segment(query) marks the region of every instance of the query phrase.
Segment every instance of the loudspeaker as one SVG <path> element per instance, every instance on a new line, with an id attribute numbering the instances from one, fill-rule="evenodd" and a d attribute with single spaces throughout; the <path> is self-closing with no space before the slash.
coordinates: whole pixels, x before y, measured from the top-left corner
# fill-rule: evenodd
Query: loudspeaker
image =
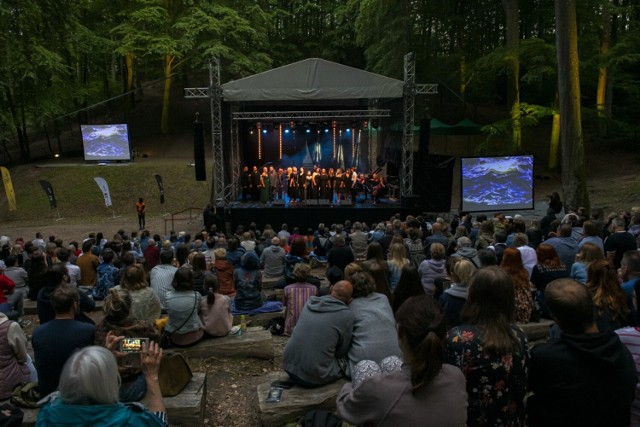
<path id="1" fill-rule="evenodd" d="M 272 206 L 283 206 L 285 205 L 285 201 L 281 199 L 277 199 L 272 202 Z"/>
<path id="2" fill-rule="evenodd" d="M 431 118 L 427 117 L 420 121 L 419 144 L 418 158 L 422 161 L 426 160 L 429 154 L 430 132 L 430 128 Z"/>
<path id="3" fill-rule="evenodd" d="M 440 155 L 428 155 L 424 160 L 414 159 L 414 172 L 413 193 L 422 196 L 422 209 L 426 211 L 435 212 L 449 212 L 451 209 L 453 169 L 455 162 L 455 157 Z"/>
<path id="4" fill-rule="evenodd" d="M 327 199 L 319 199 L 318 201 L 318 205 L 323 206 L 328 206 L 330 205 L 330 201 Z"/>
<path id="5" fill-rule="evenodd" d="M 404 211 L 418 213 L 422 211 L 422 197 L 419 195 L 411 195 L 407 196 L 401 196 L 401 209 Z"/>
<path id="6" fill-rule="evenodd" d="M 195 176 L 196 181 L 206 181 L 205 159 L 204 138 L 204 126 L 202 122 L 194 122 L 194 154 Z"/>
<path id="7" fill-rule="evenodd" d="M 317 206 L 318 204 L 318 200 L 316 199 L 309 199 L 306 201 L 306 205 L 309 206 Z"/>

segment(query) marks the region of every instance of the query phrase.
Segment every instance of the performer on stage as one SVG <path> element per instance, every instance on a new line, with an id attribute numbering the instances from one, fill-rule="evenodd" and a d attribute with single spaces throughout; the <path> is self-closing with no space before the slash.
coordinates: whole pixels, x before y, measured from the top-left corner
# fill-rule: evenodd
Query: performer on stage
<path id="1" fill-rule="evenodd" d="M 299 169 L 298 178 L 298 195 L 300 202 L 306 200 L 306 174 L 305 170 L 303 166 L 302 165 Z"/>
<path id="2" fill-rule="evenodd" d="M 353 185 L 352 174 L 356 172 L 353 172 L 347 168 L 344 174 L 343 175 L 343 181 L 344 185 L 345 199 L 349 196 L 354 204 L 355 202 L 355 198 L 352 191 L 353 187 Z"/>
<path id="3" fill-rule="evenodd" d="M 269 199 L 269 190 L 270 186 L 269 181 L 269 175 L 267 167 L 265 166 L 260 176 L 261 180 L 260 183 L 260 201 L 265 204 Z"/>
<path id="4" fill-rule="evenodd" d="M 313 175 L 311 170 L 308 170 L 306 174 L 305 181 L 305 196 L 307 200 L 313 198 L 313 190 L 314 184 L 313 179 Z"/>
<path id="5" fill-rule="evenodd" d="M 278 178 L 278 176 L 274 166 L 270 166 L 268 174 L 269 178 L 269 201 L 273 201 L 275 197 Z"/>
<path id="6" fill-rule="evenodd" d="M 253 166 L 251 174 L 251 196 L 253 202 L 257 202 L 260 198 L 260 192 L 261 178 L 257 166 Z"/>
<path id="7" fill-rule="evenodd" d="M 326 169 L 322 168 L 319 176 L 320 192 L 320 198 L 325 199 L 330 199 L 331 189 L 329 181 L 329 176 Z"/>
<path id="8" fill-rule="evenodd" d="M 281 166 L 279 169 L 278 167 L 277 178 L 277 183 L 276 187 L 277 197 L 280 200 L 284 200 L 283 195 L 287 184 L 287 180 L 288 176 L 287 174 Z"/>
<path id="9" fill-rule="evenodd" d="M 336 195 L 336 201 L 340 201 L 343 197 L 345 185 L 343 179 L 343 175 L 342 170 L 343 169 L 339 168 L 336 171 L 335 180 L 335 184 L 334 188 Z"/>
<path id="10" fill-rule="evenodd" d="M 312 190 L 311 192 L 312 198 L 317 199 L 320 197 L 320 172 L 319 167 L 315 166 L 312 175 Z"/>
<path id="11" fill-rule="evenodd" d="M 240 175 L 240 181 L 242 189 L 242 202 L 246 202 L 250 192 L 251 186 L 250 172 L 249 171 L 248 166 L 245 165 L 242 170 L 241 174 Z"/>
<path id="12" fill-rule="evenodd" d="M 296 167 L 290 167 L 287 169 L 288 175 L 288 192 L 289 202 L 295 202 L 297 195 L 297 172 Z"/>
<path id="13" fill-rule="evenodd" d="M 330 188 L 329 192 L 329 196 L 328 198 L 333 202 L 335 187 L 335 180 L 336 182 L 335 175 L 335 171 L 333 168 L 329 168 L 328 174 L 329 188 Z"/>
<path id="14" fill-rule="evenodd" d="M 374 173 L 372 177 L 372 197 L 375 204 L 379 203 L 379 198 L 383 195 L 386 190 L 386 185 L 383 177 L 378 175 Z"/>

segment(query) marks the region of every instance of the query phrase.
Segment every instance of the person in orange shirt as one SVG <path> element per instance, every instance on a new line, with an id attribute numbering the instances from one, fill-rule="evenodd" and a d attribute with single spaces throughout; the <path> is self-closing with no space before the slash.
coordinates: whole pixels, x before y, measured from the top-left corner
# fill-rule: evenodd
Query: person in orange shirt
<path id="1" fill-rule="evenodd" d="M 137 203 L 135 205 L 138 216 L 139 226 L 139 230 L 144 230 L 145 228 L 145 204 L 143 200 L 143 198 L 139 198 Z"/>

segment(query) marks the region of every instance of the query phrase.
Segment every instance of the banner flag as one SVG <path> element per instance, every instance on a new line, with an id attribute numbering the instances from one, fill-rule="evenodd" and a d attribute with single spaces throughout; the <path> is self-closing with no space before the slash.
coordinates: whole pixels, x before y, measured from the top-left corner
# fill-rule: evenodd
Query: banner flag
<path id="1" fill-rule="evenodd" d="M 159 188 L 160 196 L 160 203 L 163 204 L 164 204 L 165 200 L 164 191 L 163 181 L 161 176 L 158 174 L 153 175 L 155 176 Z"/>
<path id="2" fill-rule="evenodd" d="M 9 211 L 16 211 L 17 207 L 14 189 L 12 183 L 10 173 L 6 167 L 0 167 L 0 171 L 2 175 L 2 180 L 3 180 L 8 202 Z"/>
<path id="3" fill-rule="evenodd" d="M 57 207 L 54 191 L 52 186 L 48 181 L 44 180 L 39 180 L 39 182 L 47 195 L 47 196 L 49 200 L 51 210 L 52 209 Z"/>
<path id="4" fill-rule="evenodd" d="M 103 194 L 105 201 L 105 206 L 107 207 L 112 206 L 112 203 L 108 185 L 105 179 L 101 177 L 95 177 L 94 179 Z"/>

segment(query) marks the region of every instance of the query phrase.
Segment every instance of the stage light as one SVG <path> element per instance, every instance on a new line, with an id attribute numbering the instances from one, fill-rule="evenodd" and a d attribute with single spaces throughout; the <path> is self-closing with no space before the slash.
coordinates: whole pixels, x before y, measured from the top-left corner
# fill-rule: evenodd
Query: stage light
<path id="1" fill-rule="evenodd" d="M 54 156 L 55 158 L 59 158 L 60 156 L 57 152 Z"/>
<path id="2" fill-rule="evenodd" d="M 306 129 L 306 131 L 304 131 L 308 134 L 312 132 L 311 131 L 310 129 Z"/>
<path id="3" fill-rule="evenodd" d="M 351 128 L 347 128 L 346 131 L 347 132 L 351 132 Z"/>
<path id="4" fill-rule="evenodd" d="M 267 129 L 263 129 L 262 132 L 263 134 L 267 134 L 268 133 Z"/>
<path id="5" fill-rule="evenodd" d="M 284 132 L 288 134 L 289 132 L 290 134 L 290 129 L 285 129 Z"/>
<path id="6" fill-rule="evenodd" d="M 325 133 L 329 133 L 330 129 L 329 131 L 329 128 L 325 128 Z"/>
<path id="7" fill-rule="evenodd" d="M 254 134 L 254 130 L 250 130 L 250 134 L 253 135 Z"/>

